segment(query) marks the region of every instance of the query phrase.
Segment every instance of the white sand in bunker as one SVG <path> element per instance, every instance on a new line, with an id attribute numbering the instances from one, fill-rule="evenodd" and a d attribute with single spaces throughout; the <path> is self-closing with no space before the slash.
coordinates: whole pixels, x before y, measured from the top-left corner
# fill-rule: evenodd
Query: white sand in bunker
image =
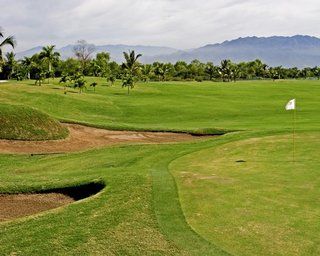
<path id="1" fill-rule="evenodd" d="M 38 141 L 26 141 L 4 140 L 0 140 L 0 153 L 29 154 L 56 153 L 72 152 L 104 147 L 110 145 L 137 143 L 164 143 L 185 141 L 198 139 L 204 137 L 194 136 L 188 134 L 164 132 L 146 132 L 124 131 L 113 131 L 74 124 L 62 124 L 68 128 L 70 133 L 67 139 L 60 140 Z"/>

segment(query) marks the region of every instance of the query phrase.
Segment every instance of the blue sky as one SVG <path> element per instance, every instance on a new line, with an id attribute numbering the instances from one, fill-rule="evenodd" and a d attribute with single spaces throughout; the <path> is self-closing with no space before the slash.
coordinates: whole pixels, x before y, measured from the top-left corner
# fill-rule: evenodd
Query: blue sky
<path id="1" fill-rule="evenodd" d="M 320 36 L 318 25 L 320 21 L 320 2 L 315 0 L 221 0 L 105 0 L 0 0 L 1 11 L 0 20 L 0 25 L 7 35 L 14 34 L 18 42 L 17 50 L 19 51 L 40 45 L 54 44 L 58 47 L 73 43 L 80 39 L 84 39 L 91 43 L 100 44 L 136 44 L 169 46 L 182 49 L 197 47 L 210 43 L 214 43 L 245 36 L 293 35 L 298 34 Z"/>

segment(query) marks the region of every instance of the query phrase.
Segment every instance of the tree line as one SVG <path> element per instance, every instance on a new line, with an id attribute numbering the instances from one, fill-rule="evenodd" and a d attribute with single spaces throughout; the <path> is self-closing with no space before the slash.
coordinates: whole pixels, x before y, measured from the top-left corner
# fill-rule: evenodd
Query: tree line
<path id="1" fill-rule="evenodd" d="M 223 60 L 217 66 L 211 62 L 203 63 L 198 60 L 194 60 L 189 63 L 182 61 L 178 61 L 175 63 L 169 63 L 155 62 L 151 64 L 142 64 L 137 60 L 143 55 L 134 53 L 134 51 L 124 52 L 124 61 L 122 64 L 112 61 L 108 52 L 99 52 L 94 57 L 95 47 L 84 40 L 79 40 L 73 49 L 74 57 L 63 60 L 60 55 L 55 49 L 54 45 L 43 47 L 42 51 L 30 57 L 25 57 L 20 60 L 16 60 L 14 52 L 8 52 L 3 56 L 3 47 L 8 46 L 15 47 L 16 43 L 13 36 L 5 38 L 0 29 L 0 38 L 4 38 L 0 44 L 0 79 L 15 79 L 19 80 L 28 79 L 34 79 L 39 86 L 46 80 L 57 77 L 61 78 L 61 83 L 66 84 L 72 83 L 74 87 L 78 87 L 81 91 L 85 84 L 84 76 L 104 77 L 112 85 L 117 79 L 121 79 L 124 87 L 132 88 L 137 80 L 145 82 L 152 81 L 219 81 L 228 82 L 240 80 L 263 79 L 295 79 L 320 78 L 320 67 L 307 67 L 302 69 L 296 68 L 286 68 L 281 66 L 275 67 L 270 67 L 259 59 L 252 61 L 235 63 L 230 60 Z M 96 87 L 95 83 L 90 86 Z"/>

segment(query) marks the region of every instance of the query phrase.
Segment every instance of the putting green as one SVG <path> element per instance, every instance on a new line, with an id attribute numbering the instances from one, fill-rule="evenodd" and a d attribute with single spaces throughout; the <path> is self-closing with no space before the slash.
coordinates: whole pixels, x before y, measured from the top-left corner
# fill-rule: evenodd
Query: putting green
<path id="1" fill-rule="evenodd" d="M 292 135 L 283 135 L 253 138 L 228 143 L 193 153 L 180 158 L 171 163 L 170 169 L 177 181 L 181 205 L 188 222 L 196 232 L 208 240 L 237 255 L 320 255 L 319 239 L 320 226 L 319 222 L 320 210 L 320 161 L 318 157 L 320 145 L 320 133 L 313 133 L 299 133 L 296 137 L 296 162 L 292 162 Z"/>

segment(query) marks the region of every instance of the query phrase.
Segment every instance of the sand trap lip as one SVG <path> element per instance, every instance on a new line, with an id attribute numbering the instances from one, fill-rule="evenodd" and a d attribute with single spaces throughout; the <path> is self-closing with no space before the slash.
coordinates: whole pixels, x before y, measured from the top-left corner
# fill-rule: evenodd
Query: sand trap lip
<path id="1" fill-rule="evenodd" d="M 0 222 L 5 221 L 11 220 L 23 217 L 32 215 L 69 204 L 82 199 L 87 198 L 96 194 L 100 192 L 105 186 L 104 182 L 100 181 L 101 182 L 91 182 L 86 184 L 82 184 L 72 187 L 49 189 L 44 191 L 40 191 L 36 193 L 18 194 L 0 194 Z"/>
<path id="2" fill-rule="evenodd" d="M 61 140 L 39 141 L 26 141 L 4 140 L 0 140 L 0 153 L 13 154 L 41 154 L 64 153 L 88 150 L 88 149 L 101 148 L 106 146 L 122 144 L 147 143 L 165 143 L 187 141 L 198 139 L 200 137 L 182 133 L 158 132 L 147 132 L 125 131 L 114 131 L 96 128 L 75 124 L 62 124 L 68 128 L 70 133 L 68 138 Z M 201 138 L 210 136 L 202 136 Z"/>

